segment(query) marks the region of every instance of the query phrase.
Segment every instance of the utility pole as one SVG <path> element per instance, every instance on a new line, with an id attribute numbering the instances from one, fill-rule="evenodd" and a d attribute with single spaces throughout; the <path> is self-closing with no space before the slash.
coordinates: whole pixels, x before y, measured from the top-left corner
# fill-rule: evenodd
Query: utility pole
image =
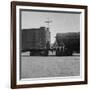
<path id="1" fill-rule="evenodd" d="M 49 17 L 47 21 L 44 22 L 47 24 L 47 30 L 49 30 L 50 29 L 50 23 L 53 21 L 49 20 Z M 50 46 L 52 46 L 50 45 Z M 50 48 L 52 48 L 50 47 Z"/>

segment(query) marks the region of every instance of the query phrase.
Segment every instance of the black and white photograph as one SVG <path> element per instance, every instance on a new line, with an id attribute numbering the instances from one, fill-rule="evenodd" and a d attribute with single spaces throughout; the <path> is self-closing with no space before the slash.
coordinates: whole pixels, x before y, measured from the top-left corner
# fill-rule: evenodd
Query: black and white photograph
<path id="1" fill-rule="evenodd" d="M 21 10 L 21 23 L 20 38 L 21 62 L 21 78 L 33 78 L 52 77 L 58 77 L 75 76 L 79 76 L 80 74 L 80 13 L 69 12 L 51 11 L 30 10 L 29 10 Z"/>
<path id="2" fill-rule="evenodd" d="M 11 69 L 12 73 L 11 76 L 12 82 L 11 86 L 12 88 L 31 87 L 54 86 L 83 84 L 87 84 L 87 6 L 75 5 L 54 4 L 42 3 L 19 2 L 12 2 L 12 15 L 11 13 L 12 19 L 12 36 L 13 40 L 12 43 L 13 47 L 12 52 L 12 64 Z"/>

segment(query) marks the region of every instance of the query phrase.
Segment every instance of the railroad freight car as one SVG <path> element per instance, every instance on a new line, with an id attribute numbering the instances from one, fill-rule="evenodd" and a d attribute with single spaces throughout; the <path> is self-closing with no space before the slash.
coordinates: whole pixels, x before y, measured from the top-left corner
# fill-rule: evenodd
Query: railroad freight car
<path id="1" fill-rule="evenodd" d="M 56 49 L 56 55 L 59 56 L 71 56 L 74 52 L 79 53 L 80 53 L 80 32 L 76 32 L 78 33 L 57 33 L 56 36 L 56 43 L 55 41 Z"/>
<path id="2" fill-rule="evenodd" d="M 48 51 L 50 47 L 50 34 L 49 29 L 44 27 L 40 27 L 40 28 L 24 29 L 23 29 L 21 33 L 22 41 L 22 47 L 21 45 L 22 49 L 22 52 L 29 51 L 30 51 L 30 55 L 32 56 L 39 55 L 43 55 L 47 56 L 48 55 Z"/>

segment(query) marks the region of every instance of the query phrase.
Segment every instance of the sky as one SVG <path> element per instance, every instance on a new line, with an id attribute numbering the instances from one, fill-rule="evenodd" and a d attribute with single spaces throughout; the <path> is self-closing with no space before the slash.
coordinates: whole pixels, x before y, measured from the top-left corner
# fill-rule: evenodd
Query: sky
<path id="1" fill-rule="evenodd" d="M 52 22 L 49 24 L 49 29 L 51 33 L 51 43 L 54 43 L 55 39 L 56 33 L 60 33 L 73 32 L 80 32 L 80 14 L 78 13 L 73 13 L 67 12 L 69 13 L 61 12 L 45 12 L 37 11 L 39 12 L 35 11 L 33 11 L 29 10 L 31 11 L 21 11 L 21 29 L 25 29 L 36 28 L 44 27 L 48 27 L 47 23 L 45 23 L 48 19 Z"/>

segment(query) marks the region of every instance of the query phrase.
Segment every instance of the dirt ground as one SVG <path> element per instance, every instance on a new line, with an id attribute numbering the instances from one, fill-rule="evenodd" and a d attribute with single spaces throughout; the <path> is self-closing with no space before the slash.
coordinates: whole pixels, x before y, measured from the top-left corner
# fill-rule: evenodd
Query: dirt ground
<path id="1" fill-rule="evenodd" d="M 46 57 L 36 56 L 22 56 L 21 59 L 21 78 L 35 78 L 50 77 L 60 77 L 64 76 L 62 77 L 67 76 L 78 76 L 80 73 L 80 56 L 78 55 L 74 56 L 59 57 L 53 56 Z"/>

